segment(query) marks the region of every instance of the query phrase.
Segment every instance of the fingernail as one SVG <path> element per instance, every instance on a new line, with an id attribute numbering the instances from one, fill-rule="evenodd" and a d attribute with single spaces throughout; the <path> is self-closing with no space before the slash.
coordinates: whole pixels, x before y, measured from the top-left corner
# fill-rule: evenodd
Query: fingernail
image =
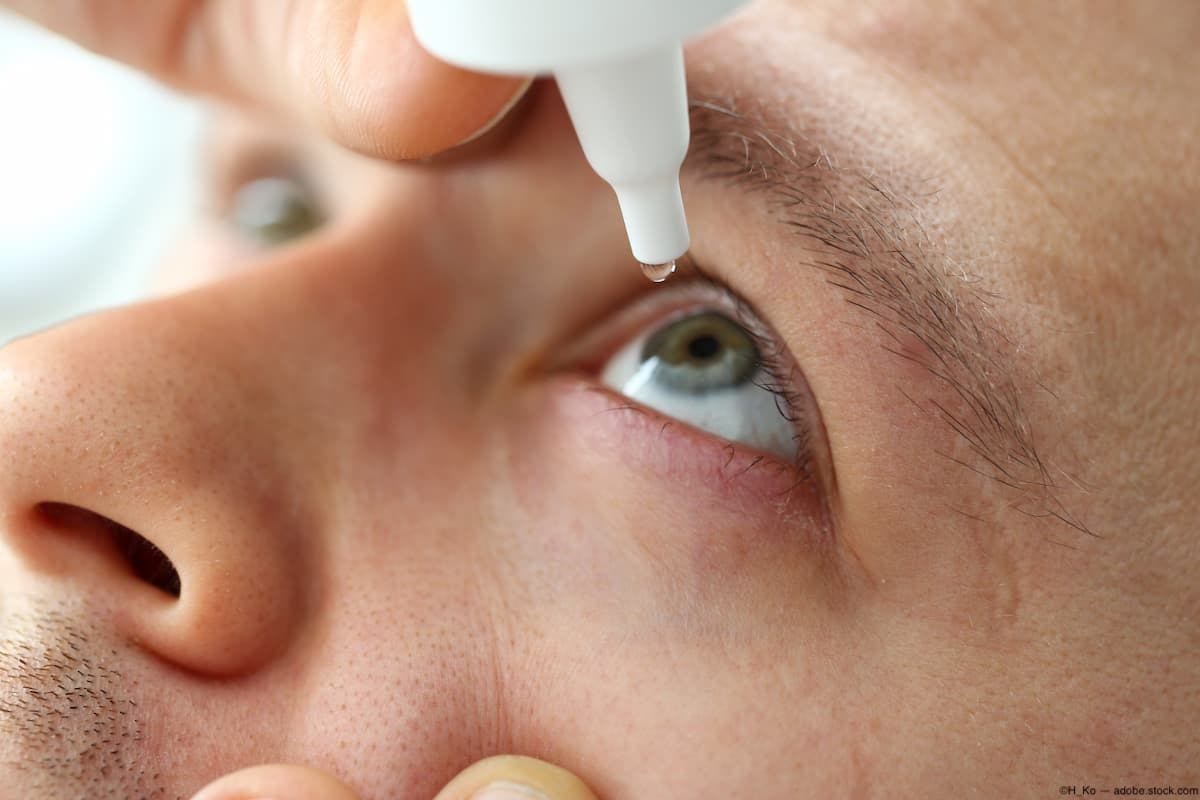
<path id="1" fill-rule="evenodd" d="M 529 786 L 509 781 L 496 781 L 486 786 L 472 795 L 471 800 L 550 800 L 543 792 Z"/>
<path id="2" fill-rule="evenodd" d="M 482 126 L 454 146 L 461 147 L 476 141 L 495 129 L 497 125 L 506 118 L 525 96 L 534 82 L 534 78 L 527 78 L 516 92 L 495 115 Z"/>

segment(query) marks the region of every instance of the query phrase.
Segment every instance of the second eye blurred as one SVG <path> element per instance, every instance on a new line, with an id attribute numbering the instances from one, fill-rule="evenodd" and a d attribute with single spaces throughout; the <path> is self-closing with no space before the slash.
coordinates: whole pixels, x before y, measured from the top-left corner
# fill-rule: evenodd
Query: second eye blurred
<path id="1" fill-rule="evenodd" d="M 249 181 L 237 189 L 232 196 L 228 213 L 229 221 L 241 236 L 260 247 L 273 247 L 285 244 L 309 234 L 321 227 L 326 217 L 312 191 L 298 179 L 282 176 L 268 176 Z"/>

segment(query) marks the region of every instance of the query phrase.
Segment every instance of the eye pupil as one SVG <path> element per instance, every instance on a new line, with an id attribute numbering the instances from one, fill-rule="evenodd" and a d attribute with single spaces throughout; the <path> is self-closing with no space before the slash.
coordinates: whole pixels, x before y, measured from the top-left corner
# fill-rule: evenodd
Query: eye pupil
<path id="1" fill-rule="evenodd" d="M 702 335 L 694 338 L 688 343 L 688 351 L 691 356 L 697 360 L 702 361 L 710 360 L 720 352 L 721 345 L 718 339 L 712 335 Z"/>

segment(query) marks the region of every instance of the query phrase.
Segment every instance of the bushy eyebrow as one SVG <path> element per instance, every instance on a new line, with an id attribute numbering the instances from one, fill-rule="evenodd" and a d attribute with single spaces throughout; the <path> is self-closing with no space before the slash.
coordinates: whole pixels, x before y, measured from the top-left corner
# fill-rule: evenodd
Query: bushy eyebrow
<path id="1" fill-rule="evenodd" d="M 1013 354 L 1022 350 L 993 308 L 995 299 L 932 247 L 917 215 L 922 189 L 910 187 L 902 193 L 868 170 L 840 168 L 824 149 L 725 101 L 704 98 L 691 101 L 692 141 L 686 168 L 763 195 L 771 212 L 790 232 L 802 238 L 809 257 L 799 261 L 822 271 L 830 282 L 887 337 L 887 351 L 919 365 L 952 390 L 953 403 L 904 393 L 916 406 L 946 423 L 968 448 L 970 459 L 947 453 L 945 457 L 1016 492 L 1016 508 L 1030 515 L 1052 517 L 1086 534 L 1091 531 L 1057 499 L 1054 477 L 1036 446 L 1021 387 L 1026 381 Z"/>

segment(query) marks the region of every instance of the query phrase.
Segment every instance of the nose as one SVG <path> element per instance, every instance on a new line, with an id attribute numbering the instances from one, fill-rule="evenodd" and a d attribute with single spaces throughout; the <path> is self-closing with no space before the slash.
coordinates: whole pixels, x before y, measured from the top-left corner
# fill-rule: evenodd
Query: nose
<path id="1" fill-rule="evenodd" d="M 190 301 L 174 300 L 108 313 L 10 345 L 0 352 L 0 536 L 17 558 L 19 580 L 50 582 L 58 595 L 81 593 L 89 605 L 114 622 L 128 640 L 181 667 L 202 674 L 228 676 L 258 667 L 284 649 L 300 616 L 307 562 L 305 528 L 311 521 L 297 493 L 304 491 L 278 462 L 271 462 L 280 426 L 268 424 L 277 407 L 271 391 L 258 376 L 267 372 L 254 359 L 269 357 L 257 348 L 237 347 L 238 340 L 263 334 L 252 328 L 253 315 L 225 315 L 222 324 L 236 329 L 204 340 L 198 331 L 216 331 L 207 318 L 223 296 Z"/>

